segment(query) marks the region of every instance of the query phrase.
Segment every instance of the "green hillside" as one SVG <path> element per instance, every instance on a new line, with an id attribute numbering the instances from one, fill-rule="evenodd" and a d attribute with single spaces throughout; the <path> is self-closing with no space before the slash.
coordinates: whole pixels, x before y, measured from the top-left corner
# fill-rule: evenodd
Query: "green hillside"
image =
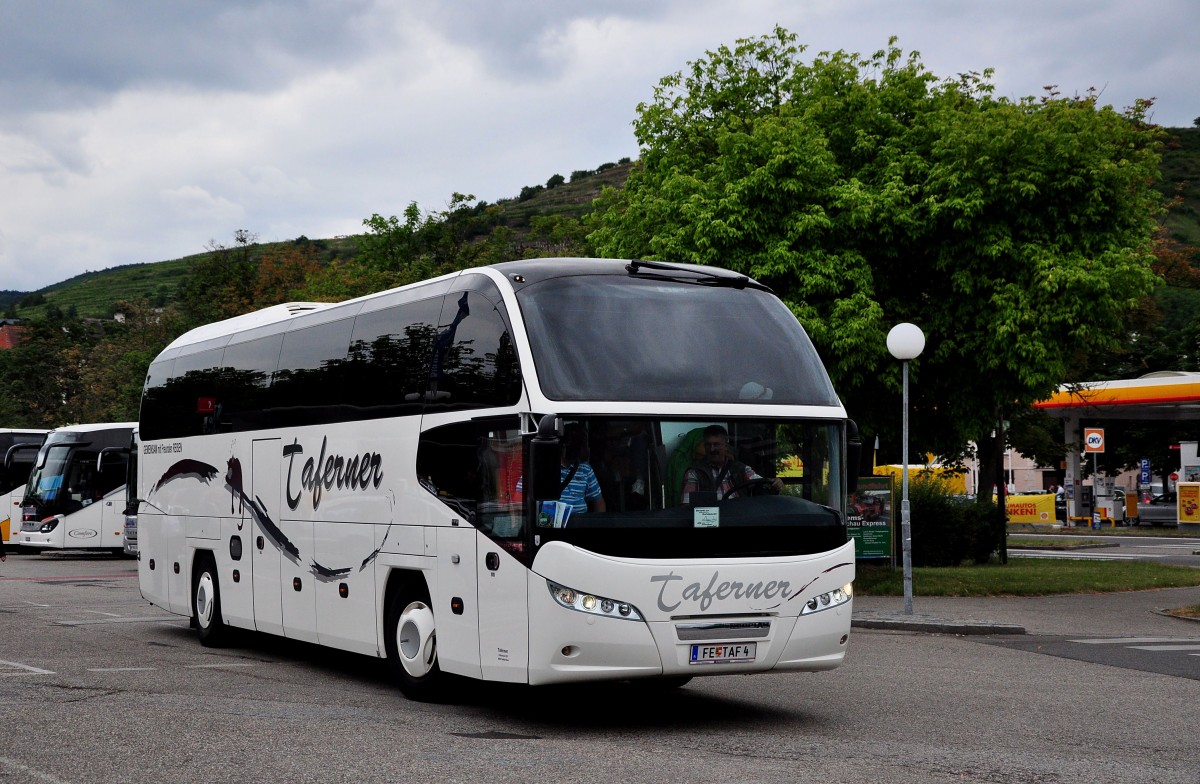
<path id="1" fill-rule="evenodd" d="M 65 313 L 72 309 L 83 318 L 111 318 L 115 302 L 144 298 L 158 307 L 172 301 L 192 265 L 208 254 L 204 252 L 174 260 L 150 263 L 125 265 L 79 275 L 35 292 L 0 291 L 0 312 L 26 319 L 36 320 L 44 317 L 48 309 L 56 307 Z M 605 185 L 620 186 L 628 175 L 632 163 L 604 164 L 595 172 L 575 172 L 571 180 L 551 187 L 527 186 L 521 196 L 497 201 L 501 223 L 521 236 L 528 231 L 532 217 L 559 215 L 581 217 Z M 354 257 L 357 239 L 352 236 L 333 239 L 311 240 L 304 238 L 282 242 L 255 244 L 252 252 L 257 256 L 296 242 L 304 242 L 316 249 L 320 263 Z"/>
<path id="2" fill-rule="evenodd" d="M 48 308 L 56 307 L 65 312 L 73 308 L 81 317 L 110 318 L 115 301 L 144 298 L 157 306 L 171 301 L 192 264 L 207 255 L 203 252 L 183 258 L 153 263 L 128 265 L 86 273 L 33 293 L 0 291 L 0 312 L 29 320 L 43 318 Z M 526 186 L 519 196 L 498 201 L 499 222 L 521 236 L 528 232 L 533 217 L 562 215 L 575 218 L 584 214 L 605 185 L 618 187 L 625 181 L 632 164 L 626 160 L 619 164 L 604 164 L 595 171 L 574 172 L 569 181 L 553 186 Z M 1165 222 L 1169 237 L 1185 245 L 1200 247 L 1200 128 L 1169 129 L 1172 137 L 1163 154 L 1161 192 L 1168 198 L 1176 199 Z M 295 242 L 311 242 L 321 263 L 355 255 L 356 237 L 308 241 L 304 238 L 280 243 L 269 243 L 253 246 L 258 254 Z"/>
<path id="3" fill-rule="evenodd" d="M 1169 198 L 1178 196 L 1180 203 L 1172 207 L 1166 222 L 1167 229 L 1172 238 L 1186 245 L 1200 246 L 1200 128 L 1171 129 L 1174 138 L 1164 153 L 1161 169 L 1163 178 L 1158 188 Z"/>

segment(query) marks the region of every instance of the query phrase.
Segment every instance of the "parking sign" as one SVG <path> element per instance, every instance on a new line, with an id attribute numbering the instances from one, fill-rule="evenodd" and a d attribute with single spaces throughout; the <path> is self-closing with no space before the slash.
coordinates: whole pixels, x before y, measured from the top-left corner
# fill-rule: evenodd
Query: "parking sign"
<path id="1" fill-rule="evenodd" d="M 1139 484 L 1149 484 L 1151 480 L 1150 461 L 1146 458 L 1141 458 L 1139 466 Z"/>

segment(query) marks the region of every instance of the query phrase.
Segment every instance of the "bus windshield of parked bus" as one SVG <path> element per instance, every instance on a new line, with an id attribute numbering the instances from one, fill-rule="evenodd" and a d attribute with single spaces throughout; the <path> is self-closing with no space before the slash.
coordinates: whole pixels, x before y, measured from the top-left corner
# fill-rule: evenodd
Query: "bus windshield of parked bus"
<path id="1" fill-rule="evenodd" d="M 29 479 L 22 505 L 30 510 L 26 516 L 35 516 L 39 519 L 56 514 L 68 514 L 88 506 L 101 499 L 109 492 L 125 483 L 125 466 L 123 462 L 111 461 L 97 471 L 98 448 L 89 441 L 54 442 L 55 436 L 51 436 L 51 440 L 44 445 Z"/>

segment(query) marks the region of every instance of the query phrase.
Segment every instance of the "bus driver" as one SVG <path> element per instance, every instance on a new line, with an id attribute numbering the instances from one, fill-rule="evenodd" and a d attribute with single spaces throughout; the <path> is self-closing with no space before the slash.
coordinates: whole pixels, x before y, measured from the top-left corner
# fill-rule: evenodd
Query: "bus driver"
<path id="1" fill-rule="evenodd" d="M 758 480 L 767 485 L 777 494 L 783 490 L 783 481 L 778 477 L 768 480 L 762 477 L 747 465 L 733 459 L 728 449 L 728 432 L 720 425 L 709 425 L 703 432 L 704 457 L 691 465 L 684 475 L 681 502 L 688 505 L 692 493 L 703 491 L 715 491 L 717 500 L 737 496 L 747 483 Z"/>

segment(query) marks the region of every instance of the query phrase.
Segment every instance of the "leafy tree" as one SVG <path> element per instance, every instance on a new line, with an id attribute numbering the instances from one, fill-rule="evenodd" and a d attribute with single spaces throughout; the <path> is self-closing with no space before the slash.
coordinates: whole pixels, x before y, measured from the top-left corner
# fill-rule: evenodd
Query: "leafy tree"
<path id="1" fill-rule="evenodd" d="M 276 247 L 264 252 L 257 268 L 253 296 L 254 308 L 261 308 L 294 300 L 297 292 L 303 288 L 309 275 L 315 274 L 320 269 L 315 248 L 307 242 Z"/>
<path id="2" fill-rule="evenodd" d="M 123 323 L 106 323 L 104 335 L 91 347 L 71 346 L 63 352 L 65 360 L 81 369 L 76 397 L 71 403 L 79 422 L 136 421 L 139 415 L 141 394 L 149 365 L 167 344 L 186 329 L 185 319 L 177 309 L 158 310 L 143 300 L 135 302 L 121 301 L 116 306 L 126 317 Z"/>
<path id="3" fill-rule="evenodd" d="M 981 474 L 999 479 L 1001 448 L 992 434 L 998 421 L 1048 395 L 1065 378 L 1078 351 L 1110 351 L 1120 344 L 1126 317 L 1155 283 L 1149 246 L 1162 199 L 1152 190 L 1162 132 L 1145 122 L 1148 100 L 1122 112 L 1099 106 L 1092 91 L 1081 97 L 995 98 L 988 70 L 940 80 L 894 43 L 868 57 L 845 52 L 821 53 L 806 63 L 794 35 L 778 27 L 772 34 L 723 47 L 659 82 L 652 101 L 639 106 L 634 129 L 643 153 L 623 189 L 603 192 L 589 237 L 600 255 L 713 264 L 740 271 L 772 286 L 812 335 L 849 410 L 868 436 L 880 433 L 885 456 L 899 454 L 899 365 L 886 351 L 886 333 L 896 323 L 912 321 L 928 336 L 925 353 L 911 364 L 913 451 L 954 456 L 969 440 L 980 444 Z"/>
<path id="4" fill-rule="evenodd" d="M 365 265 L 374 269 L 387 272 L 399 272 L 413 262 L 420 252 L 419 233 L 423 224 L 423 217 L 417 202 L 411 202 L 404 211 L 404 222 L 394 215 L 386 218 L 376 213 L 362 222 L 369 229 L 368 233 L 358 238 L 358 259 Z"/>
<path id="5" fill-rule="evenodd" d="M 567 182 L 561 174 L 555 174 L 550 177 L 547 182 L 545 187 L 548 189 L 552 189 Z"/>
<path id="6" fill-rule="evenodd" d="M 234 244 L 229 247 L 212 240 L 205 246 L 209 252 L 194 265 L 180 287 L 179 301 L 184 312 L 194 324 L 201 324 L 236 316 L 254 309 L 254 290 L 257 274 L 253 249 L 257 242 L 258 236 L 244 229 L 234 231 Z"/>
<path id="7" fill-rule="evenodd" d="M 586 238 L 587 230 L 579 219 L 564 215 L 535 215 L 530 218 L 530 229 L 522 254 L 525 258 L 552 256 L 591 256 L 590 249 Z"/>
<path id="8" fill-rule="evenodd" d="M 61 312 L 58 317 L 31 323 L 23 341 L 13 349 L 3 352 L 5 362 L 0 367 L 7 371 L 0 378 L 0 398 L 7 400 L 0 408 L 20 412 L 13 421 L 16 426 L 51 428 L 83 421 L 78 405 L 81 384 L 91 365 L 87 359 L 101 337 L 100 325 L 62 317 Z"/>

